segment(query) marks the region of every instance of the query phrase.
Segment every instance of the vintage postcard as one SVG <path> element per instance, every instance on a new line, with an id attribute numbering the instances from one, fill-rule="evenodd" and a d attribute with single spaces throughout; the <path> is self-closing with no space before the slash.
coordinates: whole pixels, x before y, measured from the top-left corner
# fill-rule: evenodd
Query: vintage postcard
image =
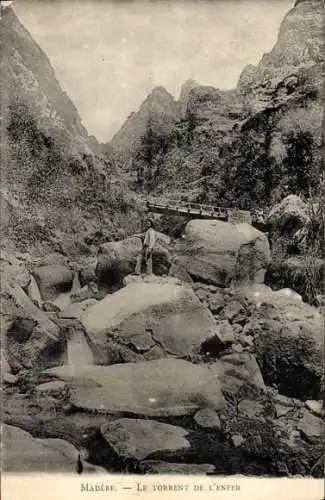
<path id="1" fill-rule="evenodd" d="M 52 500 L 103 498 L 214 499 L 324 500 L 324 345 L 323 338 L 324 278 L 323 144 L 324 0 L 18 0 L 0 2 L 1 74 L 1 376 L 2 495 L 5 500 L 42 498 Z"/>

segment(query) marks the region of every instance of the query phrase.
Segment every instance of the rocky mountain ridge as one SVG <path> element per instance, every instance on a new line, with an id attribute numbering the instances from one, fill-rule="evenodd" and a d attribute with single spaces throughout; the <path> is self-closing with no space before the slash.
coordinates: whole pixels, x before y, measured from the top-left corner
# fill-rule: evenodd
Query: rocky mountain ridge
<path id="1" fill-rule="evenodd" d="M 236 202 L 242 209 L 258 205 L 266 206 L 291 192 L 307 196 L 318 191 L 321 166 L 321 136 L 324 60 L 324 0 L 305 0 L 295 4 L 285 17 L 280 27 L 277 41 L 273 49 L 265 55 L 257 66 L 249 66 L 243 70 L 236 89 L 224 91 L 190 82 L 184 86 L 179 103 L 182 110 L 181 120 L 170 127 L 169 135 L 163 147 L 153 147 L 151 155 L 142 155 L 141 148 L 127 168 L 140 171 L 145 181 L 141 183 L 141 189 L 158 193 L 168 189 L 173 191 L 172 197 L 184 196 L 195 201 L 212 202 L 231 206 Z M 155 141 L 155 134 L 151 129 L 151 135 L 143 136 L 142 146 L 148 150 Z M 183 101 L 186 94 L 186 109 Z M 195 189 L 190 188 L 195 181 Z"/>

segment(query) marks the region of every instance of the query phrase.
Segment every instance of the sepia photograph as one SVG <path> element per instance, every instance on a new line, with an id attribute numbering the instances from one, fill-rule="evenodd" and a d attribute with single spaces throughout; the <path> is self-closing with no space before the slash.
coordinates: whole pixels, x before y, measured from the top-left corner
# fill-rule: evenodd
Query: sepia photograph
<path id="1" fill-rule="evenodd" d="M 20 0 L 0 2 L 1 110 L 1 468 L 3 478 L 28 474 L 60 474 L 78 479 L 79 494 L 118 492 L 114 477 L 133 478 L 123 493 L 171 493 L 182 497 L 194 491 L 188 477 L 204 478 L 203 490 L 212 497 L 240 493 L 237 478 L 322 480 L 324 476 L 324 160 L 323 135 L 325 46 L 324 41 L 325 0 Z M 295 496 L 278 496 L 278 500 L 294 500 Z M 150 492 L 144 484 L 150 478 Z"/>

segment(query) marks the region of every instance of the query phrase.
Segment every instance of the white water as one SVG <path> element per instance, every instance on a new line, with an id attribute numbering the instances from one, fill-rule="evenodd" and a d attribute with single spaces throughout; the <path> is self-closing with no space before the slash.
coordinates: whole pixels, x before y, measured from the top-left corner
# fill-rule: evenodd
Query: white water
<path id="1" fill-rule="evenodd" d="M 89 365 L 94 364 L 93 355 L 86 338 L 81 329 L 71 327 L 68 334 L 66 335 L 67 341 L 67 365 L 74 367 Z M 72 287 L 69 292 L 59 294 L 57 298 L 51 301 L 62 310 L 66 309 L 71 303 L 71 295 L 81 288 L 78 271 L 74 275 Z M 30 283 L 27 290 L 29 296 L 32 300 L 36 300 L 41 308 L 43 301 L 35 278 L 31 275 Z"/>
<path id="2" fill-rule="evenodd" d="M 81 288 L 78 272 L 75 272 L 71 289 L 67 292 L 61 293 L 53 300 L 52 299 L 52 303 L 59 307 L 61 311 L 62 310 L 66 309 L 71 303 L 71 295 Z"/>
<path id="3" fill-rule="evenodd" d="M 67 364 L 70 366 L 82 366 L 94 364 L 93 355 L 86 338 L 84 334 L 81 330 L 77 330 L 73 328 L 67 340 Z"/>
<path id="4" fill-rule="evenodd" d="M 35 279 L 33 275 L 30 275 L 30 282 L 27 289 L 27 292 L 30 298 L 35 301 L 36 301 L 40 307 L 43 301 L 40 293 L 39 288 Z"/>
<path id="5" fill-rule="evenodd" d="M 84 334 L 81 329 L 77 329 L 72 327 L 67 338 L 67 365 L 74 367 L 81 366 L 90 365 L 94 363 L 93 356 L 92 352 L 89 346 L 86 338 Z M 68 302 L 66 308 L 71 302 L 71 295 L 77 291 L 81 288 L 79 277 L 79 273 L 75 271 L 74 275 L 72 287 L 69 293 L 64 295 L 63 302 Z"/>
<path id="6" fill-rule="evenodd" d="M 80 281 L 79 278 L 79 273 L 77 272 L 75 272 L 74 275 L 72 287 L 70 293 L 72 294 L 79 290 L 81 287 Z"/>

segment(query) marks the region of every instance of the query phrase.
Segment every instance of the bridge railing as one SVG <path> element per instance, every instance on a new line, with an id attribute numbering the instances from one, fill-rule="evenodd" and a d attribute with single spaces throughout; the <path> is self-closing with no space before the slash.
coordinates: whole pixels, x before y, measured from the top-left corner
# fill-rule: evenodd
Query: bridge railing
<path id="1" fill-rule="evenodd" d="M 167 208 L 171 208 L 182 211 L 189 211 L 193 210 L 195 211 L 202 212 L 201 211 L 214 213 L 218 214 L 223 213 L 227 213 L 228 209 L 211 205 L 202 204 L 189 202 L 189 203 L 176 202 L 167 200 L 155 200 L 149 199 L 151 200 L 147 200 L 147 207 Z"/>
<path id="2" fill-rule="evenodd" d="M 225 216 L 240 214 L 245 212 L 250 214 L 254 218 L 262 220 L 266 215 L 265 211 L 259 209 L 257 210 L 241 210 L 235 207 L 233 208 L 229 208 L 221 207 L 214 205 L 189 202 L 174 201 L 162 198 L 157 199 L 151 198 L 147 198 L 147 204 L 148 208 L 152 208 L 169 209 L 175 210 L 181 213 L 197 213 L 213 215 L 221 217 L 227 217 Z"/>

